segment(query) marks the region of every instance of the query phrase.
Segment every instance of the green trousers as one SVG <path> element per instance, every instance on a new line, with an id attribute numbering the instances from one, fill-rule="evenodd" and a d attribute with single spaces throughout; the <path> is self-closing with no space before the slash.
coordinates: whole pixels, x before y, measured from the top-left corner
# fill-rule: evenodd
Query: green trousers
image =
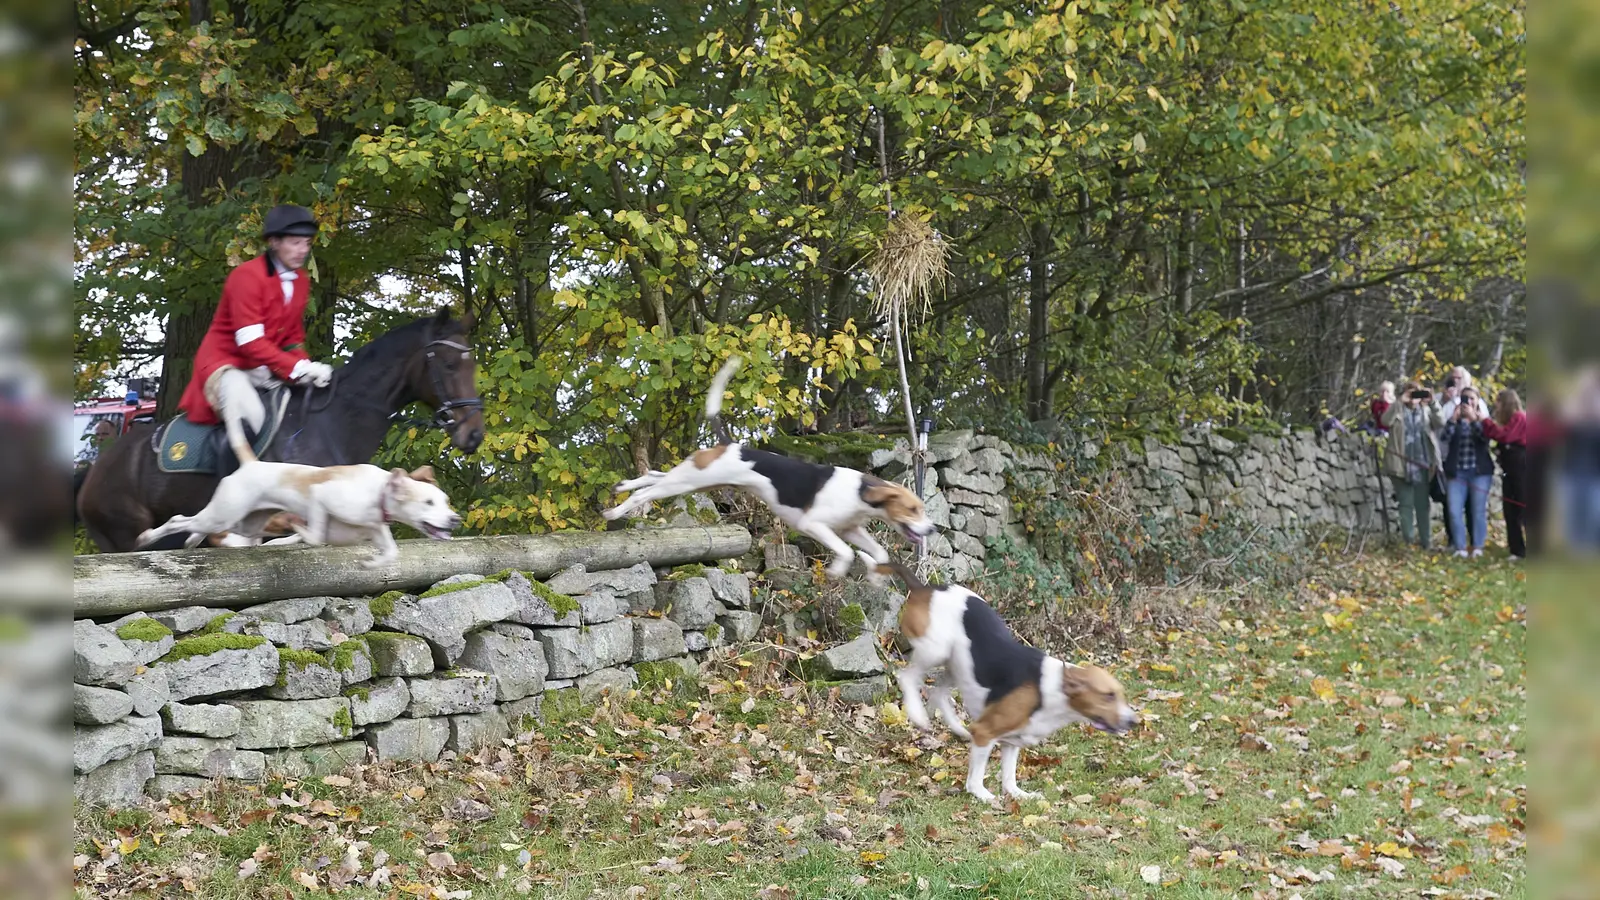
<path id="1" fill-rule="evenodd" d="M 1427 476 L 1414 482 L 1395 476 L 1390 476 L 1396 491 L 1401 534 L 1407 543 L 1417 543 L 1424 549 L 1430 549 L 1430 521 L 1431 501 Z"/>

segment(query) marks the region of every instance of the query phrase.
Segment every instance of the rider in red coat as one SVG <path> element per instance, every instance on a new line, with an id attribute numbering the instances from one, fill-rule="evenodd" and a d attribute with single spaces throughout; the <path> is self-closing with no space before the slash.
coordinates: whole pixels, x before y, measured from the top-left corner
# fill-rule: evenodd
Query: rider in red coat
<path id="1" fill-rule="evenodd" d="M 268 244 L 268 252 L 233 269 L 227 278 L 213 321 L 199 348 L 193 375 L 179 403 L 190 421 L 199 424 L 225 423 L 231 432 L 242 424 L 254 434 L 264 425 L 265 411 L 256 390 L 286 381 L 325 387 L 331 382 L 332 368 L 328 364 L 311 361 L 305 352 L 303 315 L 309 294 L 309 280 L 302 267 L 309 256 L 317 225 L 310 211 L 300 206 L 280 205 L 267 213 L 263 232 Z"/>

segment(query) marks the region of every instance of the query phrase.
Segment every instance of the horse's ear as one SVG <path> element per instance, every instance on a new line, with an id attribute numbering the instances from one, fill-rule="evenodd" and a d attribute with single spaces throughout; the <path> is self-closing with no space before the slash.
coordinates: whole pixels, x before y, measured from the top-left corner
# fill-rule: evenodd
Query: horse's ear
<path id="1" fill-rule="evenodd" d="M 437 485 L 434 472 L 431 466 L 425 465 L 412 471 L 409 475 L 410 478 L 417 481 Z"/>

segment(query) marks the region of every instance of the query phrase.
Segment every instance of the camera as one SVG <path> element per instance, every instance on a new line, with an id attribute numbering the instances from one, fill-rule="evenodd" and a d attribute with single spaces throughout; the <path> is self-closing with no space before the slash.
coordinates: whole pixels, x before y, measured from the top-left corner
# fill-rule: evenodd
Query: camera
<path id="1" fill-rule="evenodd" d="M 1411 392 L 1409 396 L 1412 400 L 1429 401 L 1433 398 L 1431 391 L 1424 389 L 1419 389 Z"/>

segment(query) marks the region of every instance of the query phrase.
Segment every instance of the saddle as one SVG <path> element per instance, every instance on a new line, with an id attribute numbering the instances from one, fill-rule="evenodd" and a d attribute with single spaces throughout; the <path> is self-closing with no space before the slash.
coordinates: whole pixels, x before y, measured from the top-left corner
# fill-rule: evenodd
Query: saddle
<path id="1" fill-rule="evenodd" d="M 151 448 L 156 453 L 160 470 L 165 473 L 184 474 L 201 474 L 225 476 L 238 468 L 239 462 L 228 441 L 225 428 L 222 424 L 202 425 L 190 422 L 185 414 L 181 413 L 168 421 L 158 424 L 151 440 Z M 275 437 L 284 417 L 290 394 L 287 386 L 280 386 L 258 392 L 266 412 L 262 430 L 254 435 L 247 424 L 245 430 L 253 451 L 261 457 Z"/>

